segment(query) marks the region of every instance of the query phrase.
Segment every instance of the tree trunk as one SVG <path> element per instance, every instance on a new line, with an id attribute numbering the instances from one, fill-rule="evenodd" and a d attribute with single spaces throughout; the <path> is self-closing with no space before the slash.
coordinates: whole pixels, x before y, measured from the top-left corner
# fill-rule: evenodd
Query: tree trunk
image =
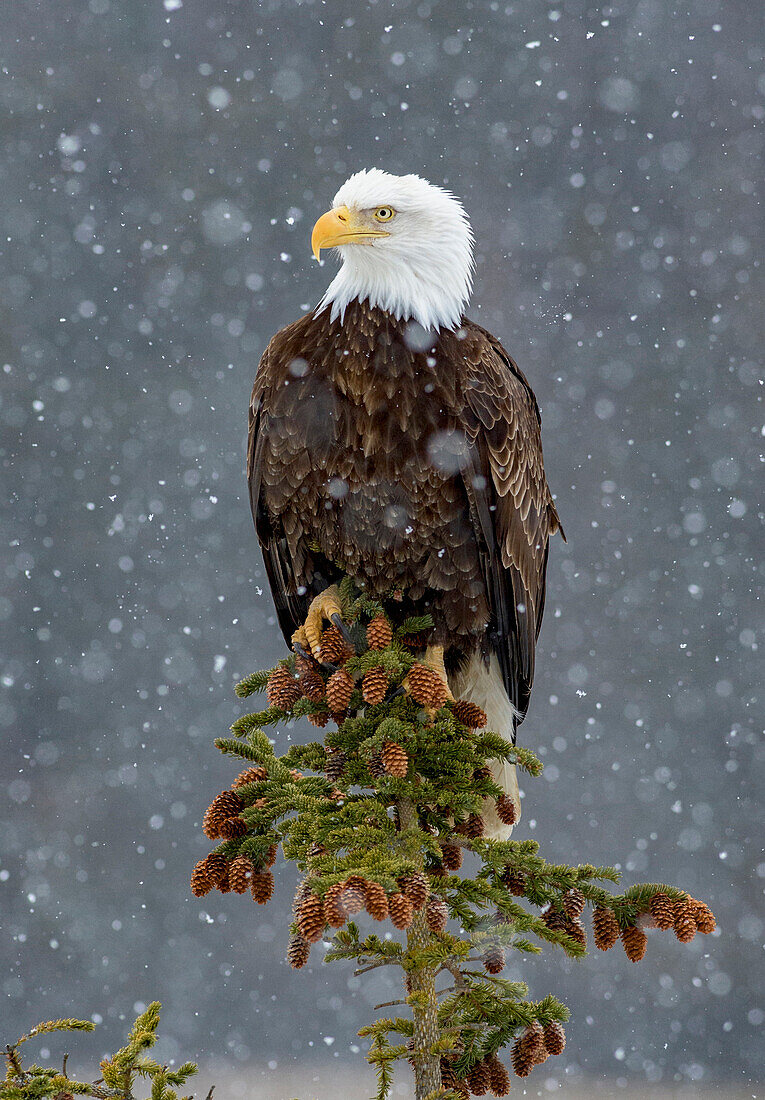
<path id="1" fill-rule="evenodd" d="M 425 1004 L 412 1006 L 414 1029 L 413 1040 L 414 1048 L 413 1052 L 416 1100 L 423 1100 L 441 1087 L 440 1056 L 429 1052 L 440 1036 L 437 1015 L 437 1000 L 435 990 L 436 970 L 432 967 L 422 967 L 408 973 L 410 991 L 424 995 Z M 417 952 L 427 944 L 431 938 L 424 907 L 415 914 L 407 935 L 407 954 Z M 400 824 L 402 831 L 418 822 L 415 804 L 409 800 L 401 800 L 398 805 Z"/>

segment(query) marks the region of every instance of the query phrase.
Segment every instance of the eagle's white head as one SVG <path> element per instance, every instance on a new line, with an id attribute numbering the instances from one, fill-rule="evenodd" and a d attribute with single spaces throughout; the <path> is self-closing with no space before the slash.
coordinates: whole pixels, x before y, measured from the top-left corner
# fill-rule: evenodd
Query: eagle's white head
<path id="1" fill-rule="evenodd" d="M 373 168 L 356 173 L 347 180 L 334 197 L 333 208 L 317 221 L 312 234 L 312 251 L 318 260 L 322 248 L 337 248 L 343 264 L 317 307 L 317 313 L 331 306 L 331 318 L 344 317 L 346 307 L 352 300 L 367 301 L 403 320 L 413 319 L 427 329 L 458 328 L 471 290 L 473 271 L 473 233 L 461 202 L 449 192 L 413 174 L 398 176 Z"/>

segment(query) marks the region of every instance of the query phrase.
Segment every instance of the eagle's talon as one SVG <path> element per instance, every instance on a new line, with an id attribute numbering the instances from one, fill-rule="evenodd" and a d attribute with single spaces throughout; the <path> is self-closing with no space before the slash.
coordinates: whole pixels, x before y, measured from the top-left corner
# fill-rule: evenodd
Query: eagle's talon
<path id="1" fill-rule="evenodd" d="M 322 632 L 324 620 L 334 621 L 334 616 L 341 616 L 342 609 L 340 604 L 339 591 L 337 585 L 331 585 L 312 600 L 305 621 L 301 629 L 304 633 L 305 639 L 314 657 L 320 658 Z"/>
<path id="2" fill-rule="evenodd" d="M 311 662 L 313 661 L 313 657 L 304 646 L 295 640 L 295 636 L 293 636 L 292 645 L 294 652 L 305 660 Z"/>
<path id="3" fill-rule="evenodd" d="M 335 625 L 342 635 L 349 648 L 355 652 L 355 646 L 349 629 L 343 620 L 341 614 L 337 612 L 331 615 L 330 618 L 331 622 Z"/>

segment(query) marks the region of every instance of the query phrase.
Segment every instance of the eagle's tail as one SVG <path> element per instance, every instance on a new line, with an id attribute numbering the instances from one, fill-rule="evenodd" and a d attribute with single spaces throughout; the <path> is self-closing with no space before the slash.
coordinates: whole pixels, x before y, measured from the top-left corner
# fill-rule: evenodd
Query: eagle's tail
<path id="1" fill-rule="evenodd" d="M 487 729 L 498 733 L 510 742 L 514 742 L 514 733 L 517 722 L 517 712 L 508 698 L 497 657 L 492 657 L 487 665 L 479 653 L 473 653 L 464 668 L 450 677 L 450 687 L 455 697 L 467 699 L 479 706 L 486 712 L 488 720 Z M 516 821 L 520 820 L 521 806 L 515 766 L 505 761 L 494 760 L 489 762 L 494 779 L 514 803 L 516 810 Z M 487 799 L 484 804 L 483 816 L 485 825 L 485 836 L 492 839 L 507 840 L 514 826 L 508 826 L 499 820 L 493 800 Z"/>

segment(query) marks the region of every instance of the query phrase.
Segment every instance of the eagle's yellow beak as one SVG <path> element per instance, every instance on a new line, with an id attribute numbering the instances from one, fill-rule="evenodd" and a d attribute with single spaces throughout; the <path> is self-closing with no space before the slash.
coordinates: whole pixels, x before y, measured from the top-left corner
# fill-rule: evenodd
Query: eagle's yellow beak
<path id="1" fill-rule="evenodd" d="M 313 256 L 319 261 L 321 250 L 343 244 L 360 242 L 390 236 L 387 232 L 370 228 L 362 223 L 346 206 L 341 206 L 323 214 L 316 223 L 312 231 L 311 244 Z"/>

